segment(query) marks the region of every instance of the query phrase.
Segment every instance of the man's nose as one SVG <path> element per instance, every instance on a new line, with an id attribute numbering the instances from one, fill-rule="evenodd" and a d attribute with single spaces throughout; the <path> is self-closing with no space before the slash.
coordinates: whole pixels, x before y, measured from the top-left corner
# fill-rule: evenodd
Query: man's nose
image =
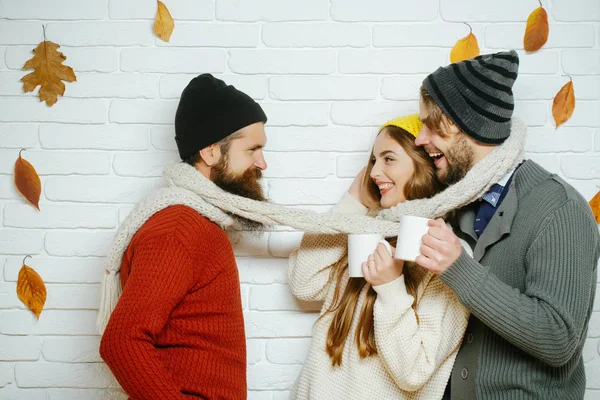
<path id="1" fill-rule="evenodd" d="M 265 170 L 267 168 L 267 164 L 264 158 L 264 156 L 262 152 L 261 152 L 254 164 L 255 166 L 261 170 Z"/>

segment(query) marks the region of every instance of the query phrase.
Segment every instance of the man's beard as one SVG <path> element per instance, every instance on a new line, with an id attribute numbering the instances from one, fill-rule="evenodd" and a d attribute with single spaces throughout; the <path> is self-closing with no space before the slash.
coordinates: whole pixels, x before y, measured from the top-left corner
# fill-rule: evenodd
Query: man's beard
<path id="1" fill-rule="evenodd" d="M 211 173 L 211 180 L 222 189 L 230 193 L 258 201 L 265 201 L 266 199 L 259 181 L 262 177 L 262 171 L 257 168 L 252 168 L 247 170 L 241 174 L 236 174 L 230 171 L 227 155 L 225 155 L 218 163 L 213 166 Z M 264 228 L 264 224 L 236 215 L 232 215 L 236 220 L 243 231 L 262 231 Z"/>
<path id="2" fill-rule="evenodd" d="M 447 185 L 451 185 L 456 183 L 463 179 L 473 165 L 474 153 L 463 133 L 459 133 L 453 146 L 444 153 L 447 163 L 447 167 L 444 174 L 444 171 L 438 169 L 436 175 L 441 182 Z"/>

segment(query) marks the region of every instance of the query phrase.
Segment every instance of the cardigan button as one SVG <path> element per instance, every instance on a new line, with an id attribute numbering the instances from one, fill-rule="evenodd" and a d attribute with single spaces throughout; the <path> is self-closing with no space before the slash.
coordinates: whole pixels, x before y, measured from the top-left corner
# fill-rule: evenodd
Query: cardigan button
<path id="1" fill-rule="evenodd" d="M 473 334 L 472 333 L 468 333 L 467 338 L 467 343 L 470 344 L 473 342 L 474 338 Z"/>
<path id="2" fill-rule="evenodd" d="M 463 380 L 467 379 L 468 375 L 468 370 L 465 368 L 464 367 L 461 371 L 461 376 Z"/>

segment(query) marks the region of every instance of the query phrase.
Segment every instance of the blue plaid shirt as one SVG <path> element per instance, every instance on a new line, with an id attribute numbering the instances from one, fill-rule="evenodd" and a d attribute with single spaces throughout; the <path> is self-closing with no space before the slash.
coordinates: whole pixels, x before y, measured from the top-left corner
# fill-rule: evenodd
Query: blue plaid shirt
<path id="1" fill-rule="evenodd" d="M 495 213 L 509 189 L 505 189 L 510 186 L 514 172 L 513 172 L 505 185 L 495 184 L 484 194 L 475 218 L 474 225 L 474 230 L 477 236 L 480 237 Z"/>

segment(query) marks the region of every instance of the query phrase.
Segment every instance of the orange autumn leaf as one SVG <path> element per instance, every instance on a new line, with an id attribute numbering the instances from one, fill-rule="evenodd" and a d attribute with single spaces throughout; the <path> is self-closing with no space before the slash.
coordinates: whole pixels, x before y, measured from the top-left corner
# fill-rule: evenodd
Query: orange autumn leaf
<path id="1" fill-rule="evenodd" d="M 553 102 L 552 113 L 557 127 L 562 124 L 571 117 L 575 107 L 575 98 L 573 84 L 571 79 L 560 90 L 555 97 Z"/>
<path id="2" fill-rule="evenodd" d="M 27 70 L 34 69 L 35 71 L 23 77 L 21 81 L 24 85 L 24 92 L 31 92 L 38 86 L 40 86 L 39 95 L 40 100 L 46 102 L 48 106 L 54 105 L 57 101 L 58 95 L 64 95 L 65 87 L 63 80 L 69 82 L 76 81 L 76 77 L 72 68 L 64 65 L 61 63 L 67 59 L 62 53 L 56 50 L 61 46 L 53 42 L 44 40 L 33 51 L 35 55 L 25 63 L 23 69 Z"/>
<path id="3" fill-rule="evenodd" d="M 540 1 L 540 6 L 531 13 L 528 18 L 524 38 L 524 49 L 528 52 L 534 52 L 540 49 L 547 41 L 549 34 L 548 16 L 546 11 L 542 6 Z"/>
<path id="4" fill-rule="evenodd" d="M 597 223 L 600 223 L 600 192 L 599 192 L 590 200 L 589 204 L 592 209 L 594 215 Z"/>
<path id="5" fill-rule="evenodd" d="M 38 319 L 43 309 L 46 299 L 47 293 L 45 285 L 39 274 L 32 268 L 25 264 L 25 260 L 28 256 L 23 261 L 23 265 L 20 270 L 18 275 L 17 290 L 17 294 L 20 300 L 35 314 Z"/>
<path id="6" fill-rule="evenodd" d="M 41 181 L 34 167 L 26 160 L 21 157 L 22 149 L 19 153 L 19 157 L 15 163 L 14 172 L 14 181 L 18 190 L 28 202 L 40 210 L 39 205 L 39 200 L 41 193 Z"/>
<path id="7" fill-rule="evenodd" d="M 469 59 L 476 57 L 480 54 L 480 50 L 478 44 L 476 36 L 472 33 L 472 29 L 470 25 L 466 24 L 470 29 L 469 34 L 463 38 L 458 40 L 454 46 L 451 51 L 450 56 L 451 63 L 453 63 Z"/>
<path id="8" fill-rule="evenodd" d="M 170 14 L 170 13 L 166 6 L 160 1 L 158 1 L 158 8 L 154 26 L 154 30 L 157 36 L 163 40 L 163 41 L 168 42 L 174 28 L 174 21 Z"/>

